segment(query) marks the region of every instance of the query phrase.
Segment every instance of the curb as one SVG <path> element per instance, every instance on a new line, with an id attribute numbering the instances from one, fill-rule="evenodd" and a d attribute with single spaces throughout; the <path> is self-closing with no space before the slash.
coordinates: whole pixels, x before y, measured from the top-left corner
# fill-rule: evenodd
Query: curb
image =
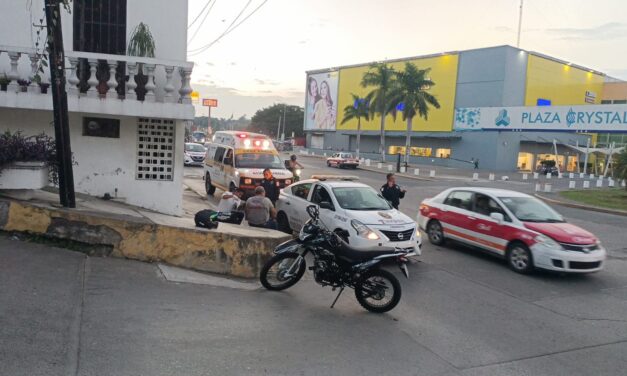
<path id="1" fill-rule="evenodd" d="M 580 204 L 563 201 L 550 198 L 543 196 L 539 194 L 534 194 L 534 196 L 542 200 L 553 204 L 585 210 L 599 212 L 603 213 L 623 216 L 627 216 L 627 211 L 603 208 L 599 207 Z"/>
<path id="2" fill-rule="evenodd" d="M 221 224 L 219 229 L 211 230 L 192 227 L 184 227 L 148 222 L 144 219 L 115 216 L 108 213 L 96 213 L 84 210 L 73 210 L 44 206 L 16 200 L 0 199 L 0 231 L 21 233 L 90 245 L 104 250 L 107 256 L 150 262 L 160 262 L 180 267 L 244 278 L 256 278 L 266 260 L 272 256 L 272 251 L 277 245 L 290 238 L 289 235 L 277 233 L 271 230 L 259 230 L 228 224 Z"/>
<path id="3" fill-rule="evenodd" d="M 359 165 L 359 169 L 366 171 L 374 172 L 384 174 L 391 172 L 395 174 L 397 176 L 409 179 L 421 181 L 438 181 L 435 179 L 427 178 L 423 178 L 418 176 L 405 174 L 394 171 L 372 168 L 365 168 Z"/>
<path id="4" fill-rule="evenodd" d="M 414 180 L 423 181 L 437 181 L 437 179 L 425 178 L 420 177 L 413 175 L 404 174 L 398 173 L 394 171 L 391 171 L 392 172 L 397 176 Z M 360 164 L 358 168 L 361 170 L 385 174 L 389 173 L 390 171 L 386 170 L 369 167 L 364 167 Z M 303 157 L 315 158 L 320 159 L 326 159 L 327 157 L 315 155 L 300 155 Z"/>

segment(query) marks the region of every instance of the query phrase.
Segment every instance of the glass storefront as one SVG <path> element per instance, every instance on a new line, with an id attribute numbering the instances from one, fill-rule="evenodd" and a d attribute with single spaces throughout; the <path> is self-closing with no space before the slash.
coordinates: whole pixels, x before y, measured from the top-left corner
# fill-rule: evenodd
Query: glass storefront
<path id="1" fill-rule="evenodd" d="M 430 157 L 432 153 L 432 148 L 416 147 L 411 147 L 410 150 L 410 155 L 413 156 Z M 403 146 L 389 146 L 388 151 L 389 154 L 399 154 L 399 153 L 403 155 L 405 154 L 405 147 Z"/>
<path id="2" fill-rule="evenodd" d="M 450 158 L 451 150 L 450 148 L 440 148 L 436 149 L 436 155 L 434 155 L 438 158 Z"/>
<path id="3" fill-rule="evenodd" d="M 531 153 L 520 152 L 518 155 L 517 169 L 523 171 L 531 171 L 533 163 L 533 154 Z"/>

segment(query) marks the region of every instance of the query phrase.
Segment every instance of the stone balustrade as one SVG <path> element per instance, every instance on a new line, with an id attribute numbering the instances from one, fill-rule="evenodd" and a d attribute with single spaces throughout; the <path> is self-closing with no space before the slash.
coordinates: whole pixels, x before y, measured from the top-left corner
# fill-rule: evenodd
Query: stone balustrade
<path id="1" fill-rule="evenodd" d="M 151 58 L 70 51 L 66 51 L 66 87 L 68 98 L 75 97 L 97 98 L 107 101 L 138 101 L 151 103 L 155 102 L 191 104 L 191 92 L 190 78 L 193 67 L 192 62 L 172 61 Z M 44 94 L 35 80 L 40 58 L 34 49 L 0 46 L 0 90 L 17 93 Z M 47 66 L 41 77 L 43 83 L 50 83 L 50 77 Z"/>

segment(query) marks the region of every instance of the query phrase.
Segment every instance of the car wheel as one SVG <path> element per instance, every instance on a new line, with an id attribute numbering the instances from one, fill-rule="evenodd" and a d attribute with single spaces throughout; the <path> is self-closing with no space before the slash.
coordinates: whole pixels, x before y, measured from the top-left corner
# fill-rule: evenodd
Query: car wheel
<path id="1" fill-rule="evenodd" d="M 532 254 L 530 250 L 524 243 L 520 242 L 513 242 L 508 248 L 506 253 L 506 257 L 509 267 L 513 270 L 518 273 L 527 274 L 533 271 L 534 267 Z"/>
<path id="2" fill-rule="evenodd" d="M 293 234 L 289 224 L 289 221 L 286 214 L 282 211 L 280 211 L 277 215 L 277 220 L 278 230 L 285 233 L 289 234 Z"/>
<path id="3" fill-rule="evenodd" d="M 428 223 L 427 228 L 427 234 L 430 242 L 435 245 L 442 245 L 445 243 L 445 239 L 442 226 L 440 222 L 436 220 L 432 220 Z"/>
<path id="4" fill-rule="evenodd" d="M 216 189 L 215 186 L 211 185 L 211 179 L 209 174 L 207 172 L 205 179 L 205 187 L 207 195 L 212 196 L 215 192 Z"/>
<path id="5" fill-rule="evenodd" d="M 327 163 L 327 167 L 331 167 L 331 164 L 328 160 Z"/>

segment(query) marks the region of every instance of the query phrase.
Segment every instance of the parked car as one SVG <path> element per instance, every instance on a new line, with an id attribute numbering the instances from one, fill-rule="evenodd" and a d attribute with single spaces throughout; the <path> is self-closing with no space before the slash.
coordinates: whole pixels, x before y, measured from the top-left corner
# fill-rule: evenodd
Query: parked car
<path id="1" fill-rule="evenodd" d="M 426 232 L 431 243 L 439 246 L 449 238 L 482 249 L 506 259 L 510 268 L 519 273 L 528 273 L 537 268 L 563 272 L 584 273 L 595 272 L 602 269 L 606 258 L 606 252 L 598 238 L 591 233 L 575 225 L 566 222 L 563 217 L 543 202 L 534 197 L 514 191 L 488 188 L 459 187 L 447 189 L 436 196 L 425 200 L 421 204 L 417 220 L 421 229 Z"/>
<path id="2" fill-rule="evenodd" d="M 207 149 L 203 145 L 196 143 L 185 143 L 184 154 L 185 152 L 184 163 L 187 166 L 203 166 L 204 161 L 206 154 Z"/>
<path id="3" fill-rule="evenodd" d="M 328 167 L 349 168 L 356 169 L 359 165 L 359 160 L 353 157 L 354 156 L 350 153 L 339 152 L 334 154 L 326 160 Z"/>
<path id="4" fill-rule="evenodd" d="M 537 172 L 541 175 L 546 175 L 550 173 L 550 174 L 554 176 L 558 176 L 559 174 L 558 168 L 555 166 L 551 166 L 543 164 L 537 168 L 536 172 Z"/>
<path id="5" fill-rule="evenodd" d="M 378 191 L 367 185 L 357 182 L 355 177 L 343 176 L 320 175 L 293 184 L 283 189 L 276 204 L 277 212 L 277 219 L 280 230 L 287 232 L 299 231 L 305 222 L 310 218 L 306 210 L 307 206 L 314 204 L 319 206 L 320 219 L 330 230 L 335 232 L 354 248 L 393 247 L 401 248 L 406 250 L 410 249 L 420 254 L 421 238 L 415 222 L 408 216 L 395 209 L 382 197 Z"/>

